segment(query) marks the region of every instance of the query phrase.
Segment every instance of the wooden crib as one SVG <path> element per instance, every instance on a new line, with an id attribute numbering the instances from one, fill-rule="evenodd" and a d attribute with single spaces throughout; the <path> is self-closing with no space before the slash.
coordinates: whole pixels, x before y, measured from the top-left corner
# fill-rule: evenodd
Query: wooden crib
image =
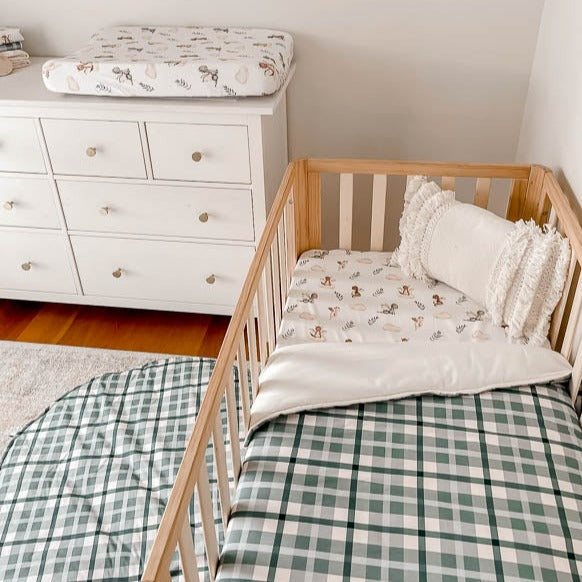
<path id="1" fill-rule="evenodd" d="M 534 219 L 540 225 L 549 223 L 570 239 L 572 254 L 565 292 L 553 315 L 550 331 L 551 345 L 573 363 L 574 369 L 570 389 L 572 400 L 576 400 L 582 379 L 582 349 L 573 350 L 582 303 L 582 285 L 578 284 L 582 254 L 582 228 L 553 173 L 542 166 L 479 164 L 428 163 L 331 159 L 327 160 L 309 159 L 290 163 L 285 173 L 220 351 L 218 359 L 184 456 L 143 575 L 143 581 L 170 581 L 169 567 L 177 548 L 184 577 L 189 582 L 199 580 L 195 549 L 190 527 L 189 510 L 192 497 L 197 490 L 210 578 L 215 579 L 219 558 L 208 473 L 205 458 L 207 446 L 212 438 L 222 518 L 225 531 L 229 520 L 231 501 L 227 457 L 228 453 L 235 487 L 241 470 L 234 372 L 235 365 L 240 379 L 240 397 L 245 428 L 250 424 L 250 394 L 256 394 L 260 369 L 275 347 L 275 340 L 297 258 L 304 250 L 322 247 L 322 175 L 339 173 L 339 248 L 352 249 L 352 227 L 355 175 L 373 175 L 369 250 L 383 250 L 388 177 L 421 174 L 439 178 L 444 189 L 454 189 L 457 177 L 474 179 L 474 204 L 487 209 L 493 180 L 511 181 L 506 216 L 511 221 Z M 224 398 L 226 402 L 231 448 L 227 451 L 223 438 L 220 407 Z"/>

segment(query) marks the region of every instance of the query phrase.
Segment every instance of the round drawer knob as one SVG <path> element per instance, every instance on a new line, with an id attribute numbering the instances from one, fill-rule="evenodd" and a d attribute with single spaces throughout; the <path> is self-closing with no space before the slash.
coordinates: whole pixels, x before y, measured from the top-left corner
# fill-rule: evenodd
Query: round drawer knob
<path id="1" fill-rule="evenodd" d="M 14 206 L 14 202 L 12 201 L 5 201 L 3 204 L 3 208 L 8 211 L 9 211 L 13 210 Z"/>
<path id="2" fill-rule="evenodd" d="M 99 211 L 101 215 L 106 216 L 110 214 L 111 210 L 111 208 L 107 206 L 99 208 Z"/>
<path id="3" fill-rule="evenodd" d="M 123 269 L 119 268 L 113 272 L 112 275 L 115 278 L 119 279 L 122 275 L 122 270 Z"/>
<path id="4" fill-rule="evenodd" d="M 192 160 L 195 162 L 200 162 L 202 158 L 202 153 L 198 151 L 197 151 L 192 154 Z"/>
<path id="5" fill-rule="evenodd" d="M 97 152 L 97 149 L 94 147 L 88 147 L 86 150 L 86 154 L 88 157 L 92 157 L 96 156 Z"/>
<path id="6" fill-rule="evenodd" d="M 27 262 L 26 262 L 21 265 L 21 269 L 24 271 L 30 271 L 32 267 L 32 263 L 29 261 Z"/>
<path id="7" fill-rule="evenodd" d="M 208 222 L 209 218 L 209 216 L 207 212 L 204 212 L 200 214 L 198 218 L 200 222 L 204 223 Z"/>
<path id="8" fill-rule="evenodd" d="M 213 274 L 212 274 L 206 278 L 206 282 L 211 285 L 215 283 L 216 279 L 215 275 Z"/>

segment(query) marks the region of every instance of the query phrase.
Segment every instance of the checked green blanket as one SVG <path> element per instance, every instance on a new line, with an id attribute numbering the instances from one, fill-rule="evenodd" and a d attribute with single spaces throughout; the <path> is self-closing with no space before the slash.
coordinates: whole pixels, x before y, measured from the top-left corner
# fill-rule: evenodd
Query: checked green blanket
<path id="1" fill-rule="evenodd" d="M 214 365 L 214 360 L 178 357 L 150 364 L 124 373 L 103 375 L 75 389 L 54 403 L 44 415 L 25 428 L 10 444 L 0 464 L 0 581 L 138 581 L 141 576 L 198 410 Z M 191 507 L 192 523 L 198 539 L 200 530 L 196 507 Z M 172 574 L 178 579 L 179 567 L 175 559 Z M 203 548 L 202 540 L 196 539 L 197 548 Z"/>
<path id="2" fill-rule="evenodd" d="M 565 389 L 557 384 L 447 398 L 433 396 L 315 411 L 278 418 L 258 429 L 249 444 L 221 559 L 220 581 L 416 581 L 562 581 L 579 580 L 582 566 L 582 433 Z"/>

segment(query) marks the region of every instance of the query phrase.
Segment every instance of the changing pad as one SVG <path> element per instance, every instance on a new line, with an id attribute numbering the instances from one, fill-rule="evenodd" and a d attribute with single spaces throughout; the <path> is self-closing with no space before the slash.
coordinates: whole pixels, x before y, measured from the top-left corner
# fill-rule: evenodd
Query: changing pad
<path id="1" fill-rule="evenodd" d="M 287 76 L 293 56 L 293 39 L 288 33 L 273 30 L 211 27 L 117 27 L 104 29 L 93 35 L 87 46 L 70 56 L 47 61 L 43 66 L 43 77 L 46 87 L 53 92 L 111 96 L 180 97 L 258 96 L 273 94 L 282 86 Z"/>

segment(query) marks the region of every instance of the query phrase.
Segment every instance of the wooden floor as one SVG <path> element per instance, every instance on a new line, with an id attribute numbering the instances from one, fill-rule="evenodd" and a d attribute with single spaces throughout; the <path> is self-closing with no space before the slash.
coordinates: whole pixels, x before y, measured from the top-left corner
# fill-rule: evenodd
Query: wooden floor
<path id="1" fill-rule="evenodd" d="M 228 326 L 229 317 L 102 307 L 82 306 L 7 300 L 0 300 L 0 340 L 4 340 L 129 350 L 211 357 L 216 357 Z"/>

